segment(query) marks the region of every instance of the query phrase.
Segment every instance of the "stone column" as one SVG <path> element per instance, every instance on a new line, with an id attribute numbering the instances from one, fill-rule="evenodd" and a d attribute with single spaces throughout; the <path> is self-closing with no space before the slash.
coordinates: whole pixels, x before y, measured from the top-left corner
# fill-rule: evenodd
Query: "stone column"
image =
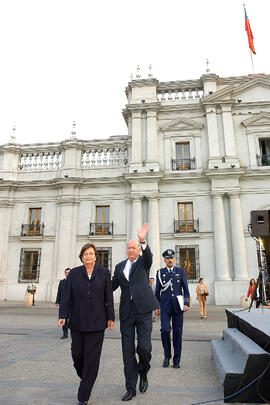
<path id="1" fill-rule="evenodd" d="M 138 196 L 140 197 L 133 197 L 132 200 L 132 218 L 131 235 L 131 239 L 137 238 L 137 230 L 141 228 L 142 226 L 142 197 Z"/>
<path id="2" fill-rule="evenodd" d="M 159 196 L 150 196 L 148 199 L 148 221 L 151 226 L 147 238 L 150 247 L 153 254 L 153 263 L 151 269 L 151 277 L 155 277 L 158 269 L 160 269 L 160 229 L 159 206 Z"/>
<path id="3" fill-rule="evenodd" d="M 7 268 L 8 252 L 9 234 L 13 207 L 13 203 L 8 201 L 0 206 L 0 301 L 5 300 L 7 291 L 6 292 L 7 284 Z"/>
<path id="4" fill-rule="evenodd" d="M 225 219 L 224 211 L 223 196 L 220 194 L 212 194 L 213 206 L 213 215 L 214 237 L 215 252 L 216 274 L 216 280 L 231 280 L 229 268 L 228 252 L 227 239 Z"/>
<path id="5" fill-rule="evenodd" d="M 132 115 L 132 158 L 131 163 L 134 164 L 141 164 L 142 159 L 141 154 L 141 146 L 142 142 L 141 135 L 141 111 L 137 112 L 133 112 Z"/>
<path id="6" fill-rule="evenodd" d="M 222 108 L 222 115 L 223 123 L 224 137 L 225 151 L 225 155 L 231 157 L 235 157 L 236 155 L 235 141 L 233 125 L 231 110 L 231 105 L 223 105 Z"/>
<path id="7" fill-rule="evenodd" d="M 157 139 L 157 119 L 156 115 L 157 115 L 156 111 L 147 111 L 147 164 L 151 166 L 151 163 L 157 163 L 158 158 Z"/>
<path id="8" fill-rule="evenodd" d="M 234 280 L 247 280 L 248 278 L 247 261 L 245 241 L 244 234 L 242 218 L 242 214 L 240 200 L 240 196 L 237 194 L 229 194 L 230 208 L 231 227 L 232 243 L 233 258 L 234 274 Z"/>
<path id="9" fill-rule="evenodd" d="M 209 151 L 209 158 L 211 159 L 220 157 L 219 139 L 218 132 L 217 119 L 216 112 L 216 108 L 213 106 L 209 106 L 206 108 L 207 120 L 208 137 Z"/>

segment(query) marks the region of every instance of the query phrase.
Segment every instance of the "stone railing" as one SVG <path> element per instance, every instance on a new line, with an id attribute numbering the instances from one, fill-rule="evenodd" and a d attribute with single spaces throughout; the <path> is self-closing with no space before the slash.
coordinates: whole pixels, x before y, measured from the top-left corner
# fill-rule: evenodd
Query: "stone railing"
<path id="1" fill-rule="evenodd" d="M 51 152 L 33 152 L 21 153 L 20 157 L 19 168 L 22 171 L 36 171 L 53 170 L 62 169 L 63 159 L 62 152 L 58 151 L 53 151 Z"/>
<path id="2" fill-rule="evenodd" d="M 172 102 L 172 101 L 181 103 L 182 102 L 187 102 L 193 100 L 198 100 L 204 96 L 203 84 L 199 81 L 176 81 L 174 82 L 164 82 L 159 84 L 157 88 L 157 97 L 159 101 L 168 102 Z"/>
<path id="3" fill-rule="evenodd" d="M 115 166 L 126 166 L 129 162 L 128 150 L 126 147 L 116 148 L 111 147 L 107 149 L 105 148 L 101 149 L 95 148 L 87 149 L 82 151 L 82 155 L 81 164 L 83 168 L 98 168 L 103 167 L 103 168 Z"/>

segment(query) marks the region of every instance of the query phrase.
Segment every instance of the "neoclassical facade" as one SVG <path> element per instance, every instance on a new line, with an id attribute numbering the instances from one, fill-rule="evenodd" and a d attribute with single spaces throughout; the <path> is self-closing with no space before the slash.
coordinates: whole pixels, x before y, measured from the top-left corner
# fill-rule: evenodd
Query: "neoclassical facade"
<path id="1" fill-rule="evenodd" d="M 127 125 L 127 136 L 112 136 L 105 140 L 80 140 L 74 129 L 70 138 L 60 143 L 27 144 L 21 145 L 13 141 L 0 147 L 0 300 L 22 300 L 29 281 L 34 279 L 38 285 L 37 300 L 54 301 L 59 280 L 63 278 L 64 268 L 79 265 L 78 255 L 82 244 L 92 241 L 99 249 L 99 261 L 113 272 L 115 265 L 125 257 L 127 240 L 136 236 L 136 231 L 145 221 L 151 224 L 148 241 L 153 253 L 152 276 L 163 265 L 161 252 L 169 247 L 175 250 L 177 266 L 185 267 L 194 301 L 197 280 L 204 276 L 210 292 L 209 302 L 217 304 L 239 304 L 240 296 L 246 294 L 249 279 L 258 275 L 256 245 L 248 232 L 251 210 L 270 209 L 270 75 L 253 75 L 225 78 L 209 73 L 196 80 L 161 82 L 154 78 L 131 80 L 126 89 L 127 103 L 122 113 Z M 119 291 L 114 298 L 119 301 Z"/>

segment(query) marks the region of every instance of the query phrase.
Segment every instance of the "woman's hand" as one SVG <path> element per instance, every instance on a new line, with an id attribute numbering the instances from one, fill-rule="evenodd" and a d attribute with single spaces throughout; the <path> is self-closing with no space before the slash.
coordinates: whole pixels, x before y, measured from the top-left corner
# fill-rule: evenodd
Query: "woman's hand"
<path id="1" fill-rule="evenodd" d="M 108 328 L 109 330 L 113 330 L 114 328 L 114 321 L 110 320 L 107 322 Z"/>
<path id="2" fill-rule="evenodd" d="M 160 309 L 157 309 L 154 311 L 156 316 L 160 316 Z"/>
<path id="3" fill-rule="evenodd" d="M 58 322 L 57 326 L 60 327 L 64 326 L 65 324 L 65 319 L 59 319 Z"/>

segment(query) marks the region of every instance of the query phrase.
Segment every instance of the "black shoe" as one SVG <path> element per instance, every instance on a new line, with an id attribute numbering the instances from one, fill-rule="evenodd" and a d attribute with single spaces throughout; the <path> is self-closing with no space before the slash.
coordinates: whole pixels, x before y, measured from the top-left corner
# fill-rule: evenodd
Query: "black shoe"
<path id="1" fill-rule="evenodd" d="M 169 366 L 169 358 L 167 358 L 165 357 L 163 361 L 163 367 L 166 368 Z"/>
<path id="2" fill-rule="evenodd" d="M 63 335 L 60 339 L 65 339 L 69 337 L 67 335 Z"/>
<path id="3" fill-rule="evenodd" d="M 88 403 L 88 401 L 80 401 L 79 400 L 78 405 L 87 405 Z"/>
<path id="4" fill-rule="evenodd" d="M 136 390 L 128 390 L 124 395 L 122 398 L 122 401 L 127 401 L 132 400 L 132 398 L 136 396 Z"/>
<path id="5" fill-rule="evenodd" d="M 147 376 L 145 375 L 140 375 L 139 389 L 141 393 L 145 393 L 146 392 L 148 387 L 148 383 Z"/>
<path id="6" fill-rule="evenodd" d="M 173 364 L 173 368 L 177 369 L 181 368 L 180 367 L 179 363 L 175 363 L 177 364 Z"/>

